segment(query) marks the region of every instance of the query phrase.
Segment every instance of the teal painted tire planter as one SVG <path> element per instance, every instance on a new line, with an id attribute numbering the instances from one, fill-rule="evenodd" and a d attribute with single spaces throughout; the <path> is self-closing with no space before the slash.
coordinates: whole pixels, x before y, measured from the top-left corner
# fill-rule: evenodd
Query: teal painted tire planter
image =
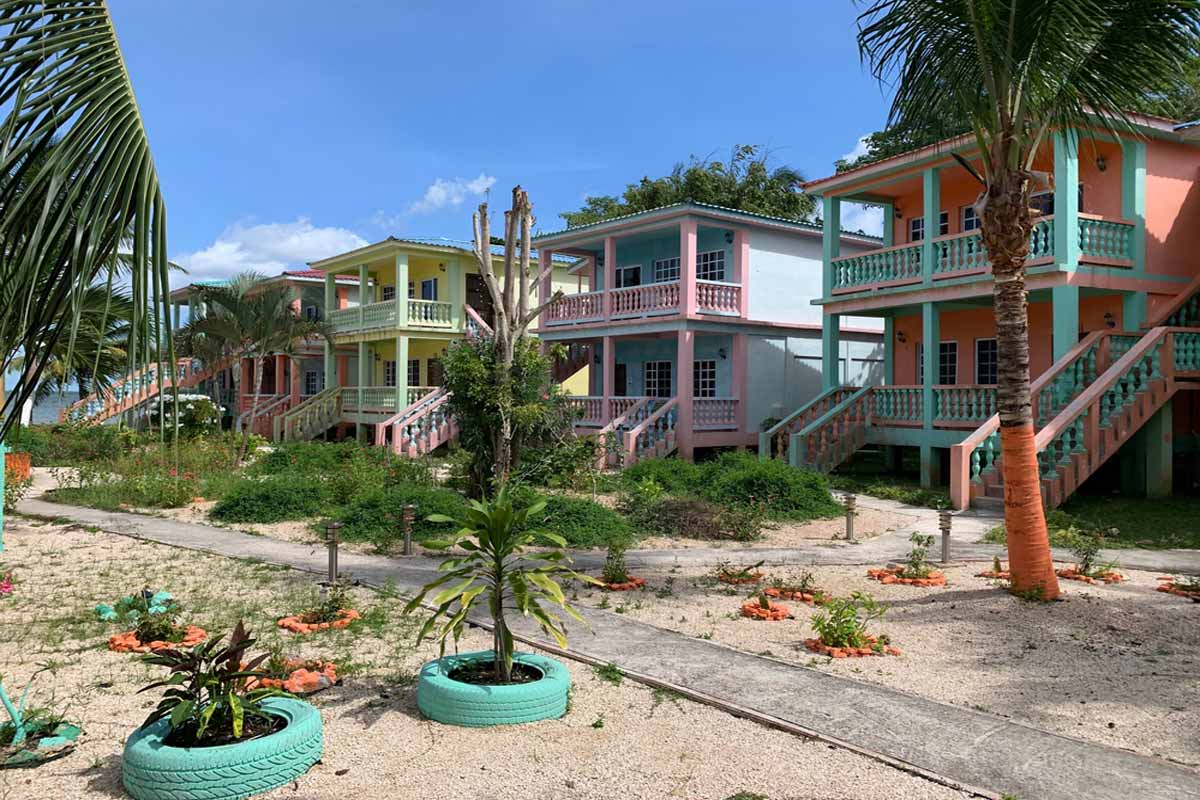
<path id="1" fill-rule="evenodd" d="M 262 793 L 288 783 L 303 774 L 321 758 L 323 747 L 322 722 L 318 710 L 307 703 L 289 698 L 274 697 L 263 701 L 264 708 L 288 721 L 285 728 L 267 736 L 234 744 L 195 748 L 178 748 L 165 745 L 162 740 L 169 730 L 169 722 L 165 719 L 132 733 L 125 746 L 122 761 L 122 781 L 127 792 L 137 800 L 238 800 Z"/>
<path id="2" fill-rule="evenodd" d="M 417 690 L 418 709 L 429 719 L 448 724 L 471 727 L 484 727 L 560 718 L 566 713 L 570 677 L 567 668 L 558 661 L 532 653 L 516 653 L 513 660 L 542 671 L 542 679 L 528 683 L 500 686 L 477 685 L 449 679 L 448 673 L 463 662 L 477 660 L 490 661 L 494 657 L 492 651 L 477 651 L 450 656 L 426 664 L 421 670 Z"/>

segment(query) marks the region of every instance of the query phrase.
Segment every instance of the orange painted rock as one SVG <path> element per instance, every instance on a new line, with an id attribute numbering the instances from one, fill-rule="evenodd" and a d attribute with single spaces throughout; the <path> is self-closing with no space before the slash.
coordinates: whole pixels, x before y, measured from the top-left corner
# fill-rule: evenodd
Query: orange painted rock
<path id="1" fill-rule="evenodd" d="M 23 452 L 10 452 L 5 454 L 4 459 L 4 468 L 8 476 L 13 480 L 17 482 L 23 482 L 31 478 L 31 454 Z"/>
<path id="2" fill-rule="evenodd" d="M 998 572 L 993 570 L 987 570 L 976 574 L 976 577 L 1004 580 L 1011 580 L 1010 570 L 1002 570 Z"/>
<path id="3" fill-rule="evenodd" d="M 867 573 L 869 577 L 884 584 L 899 584 L 926 587 L 946 585 L 946 577 L 942 572 L 931 571 L 928 576 L 921 578 L 902 577 L 903 567 L 894 567 L 896 568 L 869 569 Z"/>
<path id="4" fill-rule="evenodd" d="M 764 593 L 768 596 L 773 598 L 803 602 L 810 605 L 819 605 L 824 603 L 825 595 L 819 591 L 811 592 L 805 592 L 772 587 L 764 589 Z"/>
<path id="5" fill-rule="evenodd" d="M 901 651 L 897 648 L 890 645 L 879 646 L 878 639 L 869 636 L 864 638 L 868 646 L 860 647 L 831 647 L 818 638 L 811 638 L 804 641 L 806 648 L 813 652 L 822 654 L 832 658 L 851 658 L 884 655 L 901 656 Z"/>
<path id="6" fill-rule="evenodd" d="M 301 615 L 286 616 L 278 621 L 278 626 L 296 633 L 303 634 L 334 628 L 346 628 L 355 620 L 361 618 L 361 614 L 353 609 L 342 609 L 337 619 L 326 622 L 306 622 Z"/>
<path id="7" fill-rule="evenodd" d="M 250 688 L 258 686 L 283 690 L 292 694 L 310 694 L 331 687 L 337 683 L 336 667 L 332 662 L 308 661 L 287 661 L 284 668 L 291 671 L 287 678 L 264 678 L 252 681 L 248 684 Z"/>
<path id="8" fill-rule="evenodd" d="M 1187 590 L 1179 587 L 1175 584 L 1173 577 L 1168 576 L 1157 578 L 1161 583 L 1156 589 L 1157 591 L 1191 599 L 1195 602 L 1200 602 L 1200 591 Z"/>
<path id="9" fill-rule="evenodd" d="M 770 621 L 776 621 L 793 617 L 789 609 L 782 604 L 770 603 L 768 608 L 763 608 L 757 599 L 742 604 L 741 613 L 745 617 Z"/>
<path id="10" fill-rule="evenodd" d="M 1095 584 L 1099 582 L 1110 584 L 1118 583 L 1127 580 L 1125 577 L 1114 571 L 1107 571 L 1094 576 L 1086 575 L 1079 571 L 1077 567 L 1070 567 L 1056 570 L 1056 574 L 1061 578 L 1083 582 L 1090 584 Z"/>
<path id="11" fill-rule="evenodd" d="M 115 652 L 124 652 L 147 653 L 161 650 L 184 647 L 191 647 L 205 640 L 207 636 L 207 632 L 197 626 L 186 626 L 182 641 L 177 642 L 161 641 L 157 640 L 146 643 L 139 642 L 134 631 L 114 635 L 108 639 L 108 648 Z"/>
<path id="12" fill-rule="evenodd" d="M 618 583 L 607 583 L 601 582 L 600 587 L 605 590 L 612 591 L 625 591 L 638 589 L 645 586 L 646 582 L 644 578 L 630 576 L 626 582 Z"/>

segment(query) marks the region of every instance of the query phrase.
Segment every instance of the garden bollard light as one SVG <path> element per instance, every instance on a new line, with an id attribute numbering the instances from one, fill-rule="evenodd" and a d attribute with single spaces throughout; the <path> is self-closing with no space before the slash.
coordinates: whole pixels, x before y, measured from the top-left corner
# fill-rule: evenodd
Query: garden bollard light
<path id="1" fill-rule="evenodd" d="M 854 522 L 856 503 L 856 495 L 849 493 L 844 496 L 846 512 L 846 540 L 850 542 L 855 542 Z"/>
<path id="2" fill-rule="evenodd" d="M 939 512 L 939 527 L 941 534 L 941 560 L 943 564 L 948 563 L 950 559 L 950 541 L 951 525 L 952 519 L 950 510 L 942 508 Z"/>
<path id="3" fill-rule="evenodd" d="M 403 555 L 408 556 L 413 555 L 412 533 L 415 514 L 415 505 L 411 504 L 406 504 L 403 508 L 403 530 L 404 534 L 403 551 Z"/>
<path id="4" fill-rule="evenodd" d="M 330 588 L 336 583 L 338 575 L 338 549 L 340 538 L 339 536 L 340 530 L 343 526 L 343 522 L 331 522 L 326 527 L 328 554 L 328 583 Z"/>

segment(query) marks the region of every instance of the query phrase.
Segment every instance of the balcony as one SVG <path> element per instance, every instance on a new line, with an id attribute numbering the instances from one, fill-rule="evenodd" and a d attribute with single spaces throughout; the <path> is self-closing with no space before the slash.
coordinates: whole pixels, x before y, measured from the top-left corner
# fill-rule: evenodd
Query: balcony
<path id="1" fill-rule="evenodd" d="M 923 284 L 925 278 L 922 261 L 926 246 L 925 242 L 914 242 L 832 259 L 832 294 L 836 296 Z M 1080 262 L 1100 266 L 1132 268 L 1135 226 L 1132 222 L 1079 213 L 1076 226 Z M 991 268 L 980 230 L 939 237 L 931 242 L 934 261 L 930 275 L 932 282 L 989 275 Z M 1037 219 L 1030 235 L 1027 267 L 1054 263 L 1056 218 L 1051 215 Z"/>
<path id="2" fill-rule="evenodd" d="M 679 315 L 682 309 L 682 282 L 677 280 L 614 289 L 610 291 L 595 291 L 566 295 L 545 312 L 544 324 L 548 326 L 575 325 L 587 323 Z M 737 283 L 718 281 L 696 280 L 696 313 L 723 316 L 740 316 L 742 301 L 742 286 Z"/>
<path id="3" fill-rule="evenodd" d="M 347 335 L 404 328 L 417 328 L 450 330 L 455 327 L 451 302 L 409 299 L 407 304 L 408 314 L 407 324 L 399 325 L 399 307 L 395 301 L 387 301 L 368 304 L 363 306 L 340 309 L 329 314 L 328 319 L 337 335 Z"/>
<path id="4" fill-rule="evenodd" d="M 577 426 L 581 428 L 600 429 L 624 416 L 640 403 L 648 401 L 656 403 L 666 398 L 657 398 L 621 396 L 607 398 L 600 396 L 576 396 L 568 398 L 568 403 L 575 413 Z M 738 413 L 739 397 L 709 397 L 705 398 L 693 398 L 693 431 L 706 431 L 737 430 L 739 426 Z"/>

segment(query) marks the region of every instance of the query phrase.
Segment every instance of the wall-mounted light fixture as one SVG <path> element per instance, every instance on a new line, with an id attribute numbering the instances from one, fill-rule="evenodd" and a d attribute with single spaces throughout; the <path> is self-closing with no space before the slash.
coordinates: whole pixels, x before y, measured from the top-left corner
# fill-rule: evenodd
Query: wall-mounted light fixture
<path id="1" fill-rule="evenodd" d="M 895 337 L 898 342 L 902 344 L 907 343 L 907 339 L 905 333 L 902 331 L 896 331 Z"/>
<path id="2" fill-rule="evenodd" d="M 1098 170 L 1101 172 L 1105 172 L 1107 167 L 1107 163 L 1105 158 L 1103 154 L 1099 154 L 1096 158 L 1095 162 Z"/>
<path id="3" fill-rule="evenodd" d="M 439 263 L 438 266 L 440 272 L 445 272 L 446 270 L 446 265 L 443 263 Z"/>
<path id="4" fill-rule="evenodd" d="M 730 231 L 726 231 L 725 236 L 724 234 L 724 239 L 727 244 L 732 244 L 734 239 L 734 234 Z"/>
<path id="5" fill-rule="evenodd" d="M 727 353 L 726 348 L 722 347 L 718 349 L 718 354 L 723 361 L 727 358 Z"/>
<path id="6" fill-rule="evenodd" d="M 898 220 L 903 218 L 903 214 L 901 209 L 897 206 L 893 206 L 893 214 L 894 218 Z"/>
<path id="7" fill-rule="evenodd" d="M 1104 315 L 1104 321 L 1107 328 L 1112 329 L 1116 328 L 1116 323 L 1114 315 L 1110 312 L 1106 311 Z"/>

